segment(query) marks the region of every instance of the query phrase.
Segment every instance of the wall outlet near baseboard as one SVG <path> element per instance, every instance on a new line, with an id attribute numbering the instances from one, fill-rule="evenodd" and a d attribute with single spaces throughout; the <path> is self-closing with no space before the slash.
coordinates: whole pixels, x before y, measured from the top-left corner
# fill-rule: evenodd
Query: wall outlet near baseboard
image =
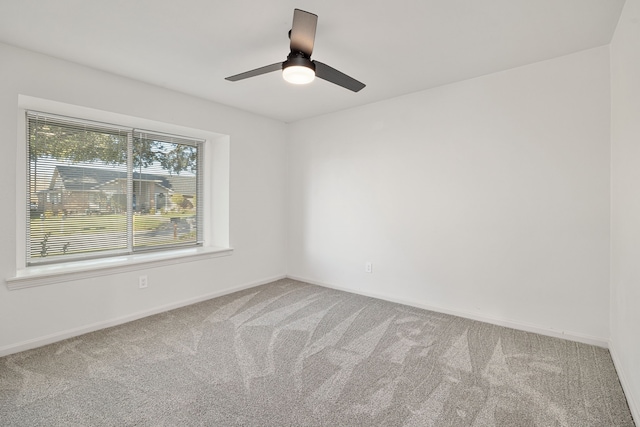
<path id="1" fill-rule="evenodd" d="M 372 273 L 372 263 L 370 262 L 366 262 L 365 267 L 365 272 L 370 273 Z"/>
<path id="2" fill-rule="evenodd" d="M 139 287 L 140 289 L 147 288 L 148 286 L 148 277 L 145 275 L 141 275 L 143 276 L 139 276 Z"/>

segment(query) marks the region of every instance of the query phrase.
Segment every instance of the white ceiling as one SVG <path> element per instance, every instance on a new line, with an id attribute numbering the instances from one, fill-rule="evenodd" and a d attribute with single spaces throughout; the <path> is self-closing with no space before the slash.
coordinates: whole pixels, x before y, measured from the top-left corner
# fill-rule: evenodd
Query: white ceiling
<path id="1" fill-rule="evenodd" d="M 352 107 L 579 51 L 609 44 L 625 0 L 323 0 L 275 0 L 0 0 L 0 41 L 232 106 L 286 122 L 290 122 Z M 237 82 L 225 81 L 224 77 L 284 60 L 289 52 L 288 35 L 295 7 L 319 15 L 313 58 L 332 66 L 368 85 L 357 94 L 318 79 L 308 86 L 291 86 L 276 72 Z"/>

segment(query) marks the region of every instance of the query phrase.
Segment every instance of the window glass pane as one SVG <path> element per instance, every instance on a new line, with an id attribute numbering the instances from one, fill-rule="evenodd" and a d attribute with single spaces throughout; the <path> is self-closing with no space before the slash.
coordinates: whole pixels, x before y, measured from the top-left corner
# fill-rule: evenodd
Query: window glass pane
<path id="1" fill-rule="evenodd" d="M 28 155 L 27 222 L 27 265 L 133 253 L 137 251 L 197 245 L 202 245 L 202 209 L 197 204 L 202 198 L 201 171 L 202 141 L 189 138 L 34 112 L 27 112 Z"/>
<path id="2" fill-rule="evenodd" d="M 198 146 L 179 138 L 150 132 L 135 131 L 133 143 L 133 234 L 133 246 L 136 250 L 197 244 L 199 222 L 197 218 L 197 204 Z"/>
<path id="3" fill-rule="evenodd" d="M 105 253 L 127 251 L 127 228 L 126 224 L 127 200 L 127 176 L 126 171 L 127 133 L 117 128 L 73 121 L 30 113 L 27 119 L 29 172 L 28 181 L 28 222 L 27 255 L 29 264 L 60 261 L 72 258 L 101 256 Z"/>

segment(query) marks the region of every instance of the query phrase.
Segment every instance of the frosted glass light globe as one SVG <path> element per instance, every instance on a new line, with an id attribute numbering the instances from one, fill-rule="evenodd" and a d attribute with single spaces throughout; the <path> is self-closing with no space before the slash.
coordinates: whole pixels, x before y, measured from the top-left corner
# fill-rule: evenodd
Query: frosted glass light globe
<path id="1" fill-rule="evenodd" d="M 313 81 L 315 77 L 315 72 L 311 69 L 307 67 L 303 66 L 291 66 L 284 68 L 282 73 L 284 80 L 290 83 L 295 84 L 307 84 Z"/>

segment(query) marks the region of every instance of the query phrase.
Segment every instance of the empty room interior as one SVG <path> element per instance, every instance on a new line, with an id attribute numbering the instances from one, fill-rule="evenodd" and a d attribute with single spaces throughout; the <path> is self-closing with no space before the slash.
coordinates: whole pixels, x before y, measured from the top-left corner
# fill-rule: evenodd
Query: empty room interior
<path id="1" fill-rule="evenodd" d="M 632 426 L 640 421 L 640 0 L 324 1 L 74 1 L 3 0 L 0 4 L 0 174 L 3 198 L 0 256 L 0 425 L 443 426 Z"/>

